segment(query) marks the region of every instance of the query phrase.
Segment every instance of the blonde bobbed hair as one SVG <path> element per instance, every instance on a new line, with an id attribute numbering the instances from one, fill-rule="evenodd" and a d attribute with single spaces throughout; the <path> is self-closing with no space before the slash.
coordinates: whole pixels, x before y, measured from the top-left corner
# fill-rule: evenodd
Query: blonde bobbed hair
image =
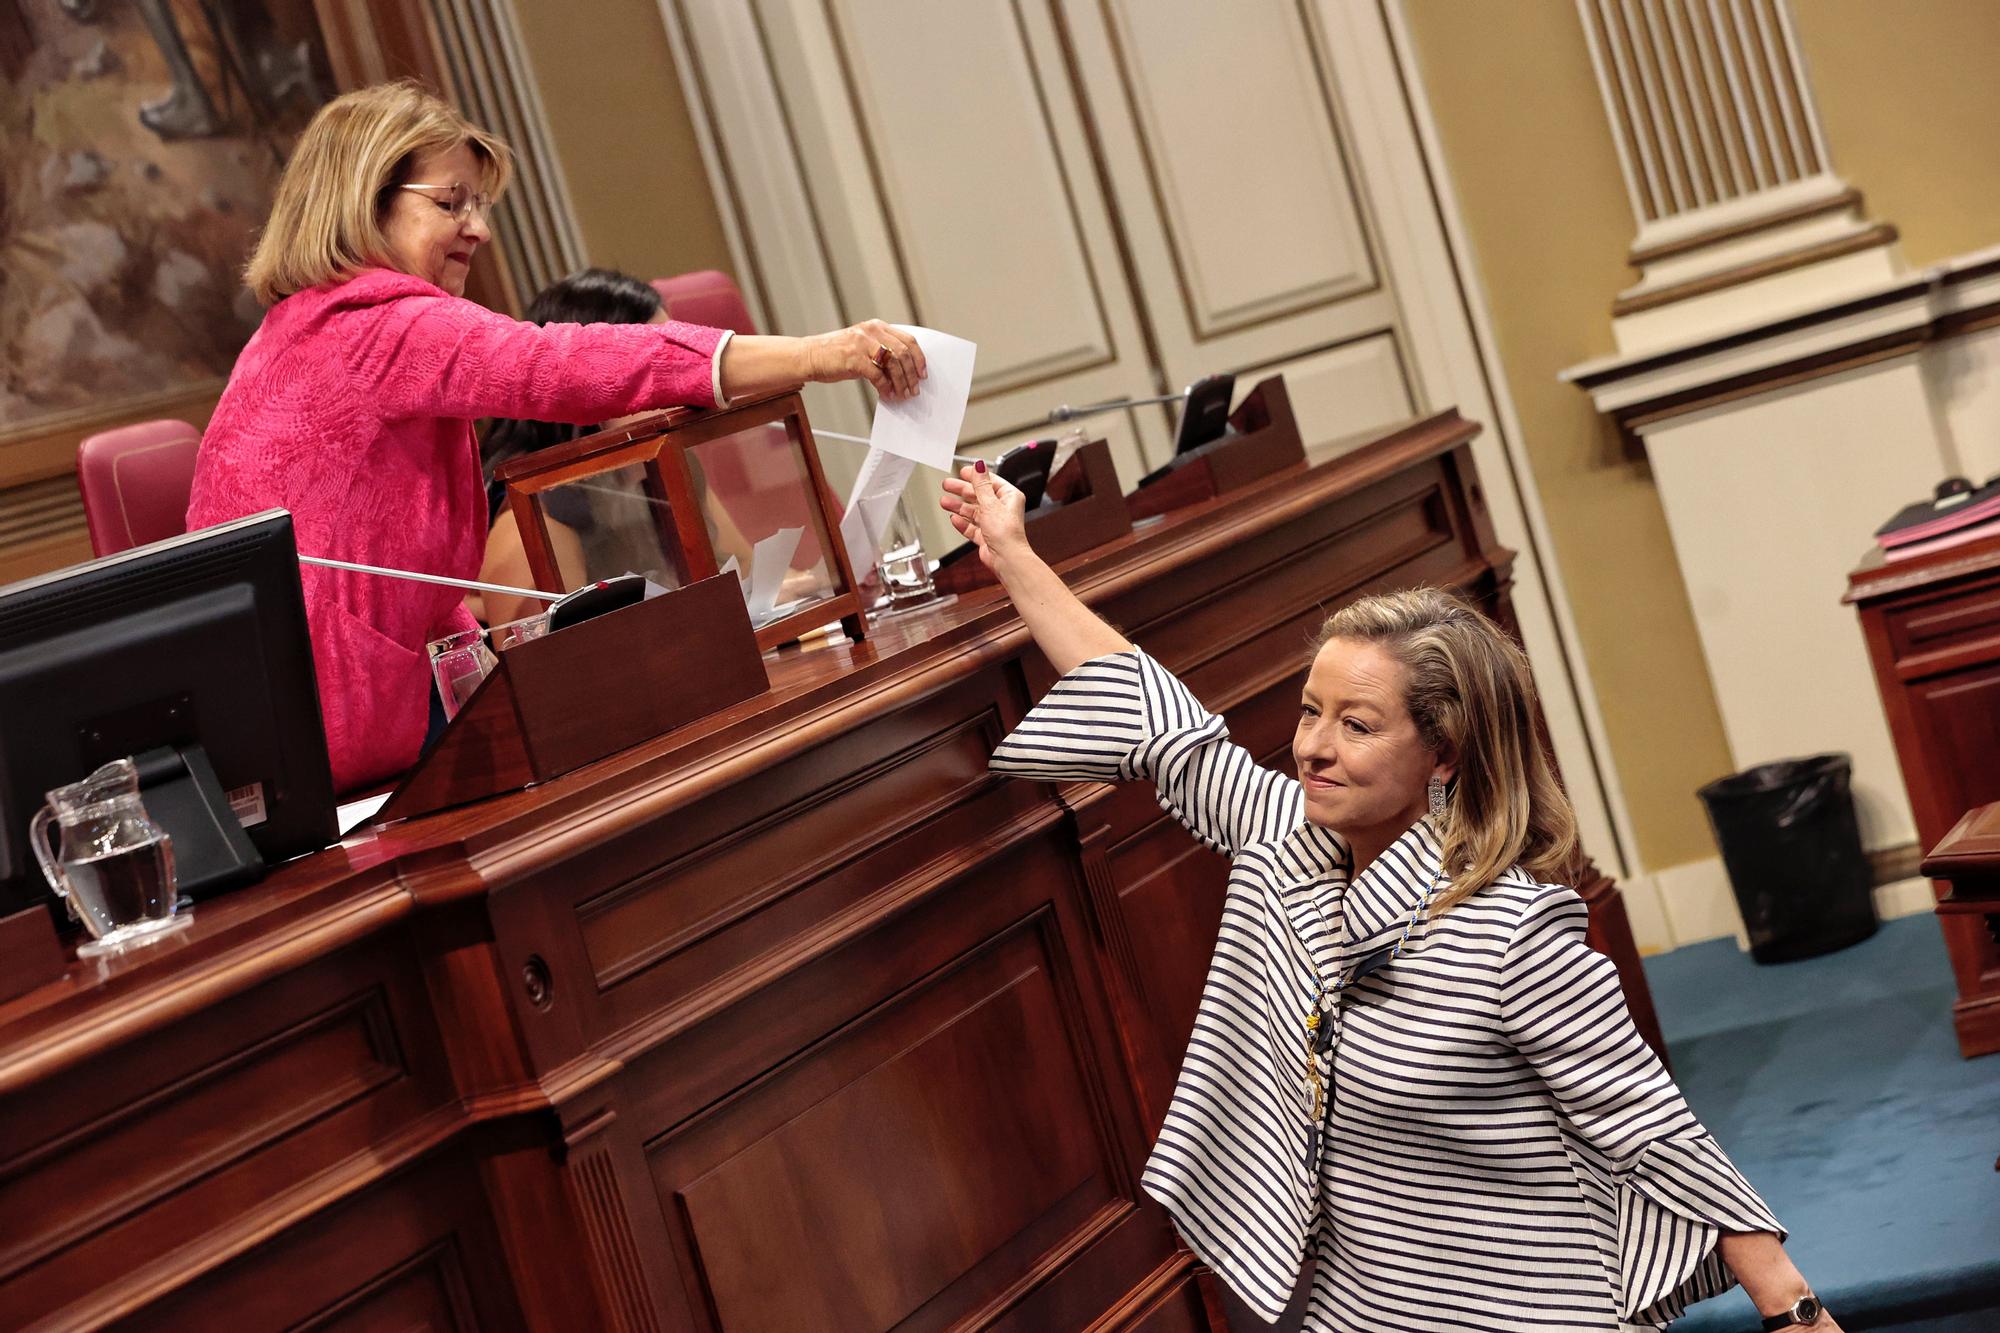
<path id="1" fill-rule="evenodd" d="M 482 166 L 482 192 L 497 199 L 512 176 L 512 153 L 505 143 L 470 122 L 413 80 L 380 84 L 344 94 L 321 106 L 302 134 L 278 184 L 271 213 L 244 272 L 247 288 L 266 306 L 307 288 L 349 277 L 368 266 L 386 264 L 390 253 L 381 227 L 399 185 L 406 183 L 416 156 L 467 146 Z"/>
<path id="2" fill-rule="evenodd" d="M 1538 737 L 1536 696 L 1527 658 L 1515 642 L 1487 617 L 1449 592 L 1426 587 L 1364 598 L 1336 612 L 1322 625 L 1314 650 L 1334 639 L 1374 644 L 1405 668 L 1405 704 L 1426 749 L 1457 756 L 1457 774 L 1449 788 L 1443 834 L 1443 864 L 1452 881 L 1432 909 L 1440 913 L 1475 894 L 1516 863 L 1544 882 L 1565 882 L 1578 843 L 1573 810 Z"/>

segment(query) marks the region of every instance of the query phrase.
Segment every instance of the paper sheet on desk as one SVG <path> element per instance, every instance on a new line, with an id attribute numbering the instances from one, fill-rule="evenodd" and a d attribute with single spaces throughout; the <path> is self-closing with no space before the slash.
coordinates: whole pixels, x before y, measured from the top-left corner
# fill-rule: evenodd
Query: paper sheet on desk
<path id="1" fill-rule="evenodd" d="M 841 536 L 857 579 L 864 578 L 880 557 L 880 539 L 889 524 L 892 512 L 916 466 L 911 460 L 871 447 L 847 501 L 841 523 Z"/>
<path id="2" fill-rule="evenodd" d="M 753 624 L 761 624 L 771 616 L 784 580 L 803 535 L 803 528 L 784 528 L 761 539 L 754 544 L 751 556 L 751 568 L 745 597 Z"/>
<path id="3" fill-rule="evenodd" d="M 914 397 L 899 401 L 878 400 L 870 438 L 871 448 L 949 472 L 969 399 L 977 344 L 923 327 L 893 325 L 898 331 L 912 336 L 925 354 L 927 374 Z"/>

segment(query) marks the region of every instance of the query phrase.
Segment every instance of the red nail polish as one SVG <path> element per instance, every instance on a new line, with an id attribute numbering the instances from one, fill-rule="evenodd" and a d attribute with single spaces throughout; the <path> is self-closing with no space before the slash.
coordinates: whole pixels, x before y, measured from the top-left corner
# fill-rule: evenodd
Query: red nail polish
<path id="1" fill-rule="evenodd" d="M 987 471 L 985 461 L 983 459 L 975 461 L 975 472 L 983 474 Z"/>

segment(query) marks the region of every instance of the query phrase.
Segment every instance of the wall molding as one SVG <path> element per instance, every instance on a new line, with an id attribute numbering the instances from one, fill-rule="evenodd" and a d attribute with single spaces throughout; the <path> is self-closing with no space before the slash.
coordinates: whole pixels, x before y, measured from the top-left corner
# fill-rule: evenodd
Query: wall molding
<path id="1" fill-rule="evenodd" d="M 2000 323 L 2000 246 L 1889 279 L 1863 291 L 1842 293 L 1808 309 L 1656 351 L 1589 361 L 1562 371 L 1559 378 L 1590 393 L 1597 408 L 1633 428 L 1833 374 L 1878 360 L 1913 352 L 1929 343 Z"/>

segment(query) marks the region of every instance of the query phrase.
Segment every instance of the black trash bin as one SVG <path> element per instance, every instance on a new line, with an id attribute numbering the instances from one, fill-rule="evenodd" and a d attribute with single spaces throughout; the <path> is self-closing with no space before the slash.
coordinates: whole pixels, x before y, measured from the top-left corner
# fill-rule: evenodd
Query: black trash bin
<path id="1" fill-rule="evenodd" d="M 1699 790 L 1719 846 L 1757 963 L 1783 962 L 1828 953 L 1865 939 L 1877 929 L 1870 868 L 1863 849 L 1851 792 L 1851 763 L 1847 755 L 1835 753 L 1769 763 L 1707 784 Z"/>

